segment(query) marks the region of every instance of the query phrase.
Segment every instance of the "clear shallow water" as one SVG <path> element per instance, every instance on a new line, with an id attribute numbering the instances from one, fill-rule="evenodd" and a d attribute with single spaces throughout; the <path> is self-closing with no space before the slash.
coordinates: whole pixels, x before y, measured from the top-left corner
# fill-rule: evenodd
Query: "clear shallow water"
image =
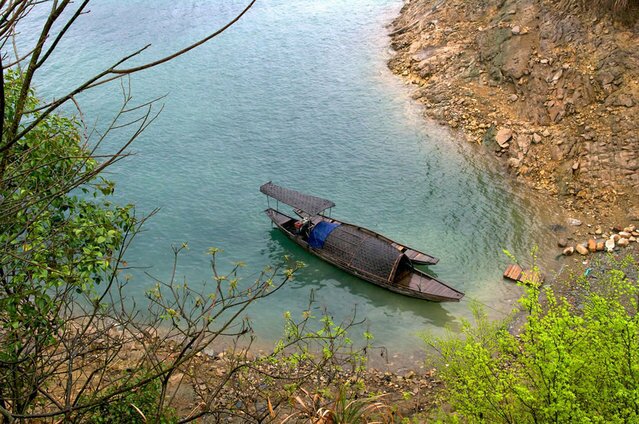
<path id="1" fill-rule="evenodd" d="M 210 245 L 224 249 L 222 267 L 240 259 L 248 264 L 246 274 L 254 273 L 288 254 L 308 265 L 289 285 L 250 309 L 258 335 L 265 344 L 280 335 L 283 311 L 299 314 L 305 309 L 313 289 L 317 308 L 327 308 L 337 321 L 357 311 L 380 343 L 395 353 L 411 354 L 421 347 L 416 334 L 458 325 L 460 317 L 469 317 L 469 302 L 438 304 L 403 297 L 358 280 L 306 253 L 276 231 L 262 212 L 267 203 L 257 188 L 268 180 L 333 200 L 335 217 L 372 228 L 394 239 L 440 257 L 440 263 L 431 269 L 443 280 L 466 292 L 466 299 L 476 299 L 488 305 L 493 316 L 509 311 L 522 290 L 500 279 L 507 261 L 502 248 L 525 258 L 533 245 L 550 242 L 546 204 L 525 200 L 481 159 L 481 152 L 453 139 L 444 131 L 423 121 L 418 107 L 409 100 L 408 89 L 385 68 L 388 51 L 385 26 L 398 12 L 401 0 L 312 0 L 301 2 L 262 0 L 231 30 L 205 46 L 167 65 L 133 76 L 131 84 L 135 98 L 139 103 L 168 93 L 162 114 L 132 147 L 136 155 L 112 168 L 110 177 L 118 182 L 117 201 L 135 203 L 142 212 L 161 207 L 129 252 L 130 265 L 151 266 L 152 275 L 168 278 L 172 255 L 170 245 L 188 241 L 191 251 L 181 260 L 178 272 L 195 285 L 211 279 L 205 252 Z M 178 48 L 220 26 L 241 9 L 244 1 L 98 1 L 60 47 L 57 59 L 37 81 L 41 93 L 52 96 L 150 41 L 154 44 L 144 56 L 149 59 Z M 80 99 L 88 121 L 103 127 L 119 105 L 119 85 L 114 83 Z M 130 293 L 140 297 L 151 283 L 141 272 L 136 274 Z"/>

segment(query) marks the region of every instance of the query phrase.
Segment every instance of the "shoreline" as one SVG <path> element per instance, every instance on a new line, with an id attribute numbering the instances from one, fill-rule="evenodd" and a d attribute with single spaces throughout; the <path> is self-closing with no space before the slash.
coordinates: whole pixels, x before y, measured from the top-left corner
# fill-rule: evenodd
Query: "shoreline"
<path id="1" fill-rule="evenodd" d="M 562 257 L 556 270 L 548 270 L 546 284 L 559 291 L 568 275 L 580 275 L 598 258 L 595 249 L 579 254 L 574 250 L 593 241 L 603 246 L 605 240 L 629 225 L 639 226 L 639 110 L 639 68 L 628 65 L 639 63 L 639 55 L 632 46 L 639 43 L 639 22 L 632 27 L 607 16 L 594 17 L 593 12 L 573 9 L 570 15 L 544 0 L 528 0 L 522 3 L 488 1 L 481 6 L 462 0 L 443 3 L 436 0 L 405 0 L 399 14 L 388 26 L 392 54 L 387 63 L 390 70 L 410 87 L 412 97 L 423 109 L 423 116 L 465 139 L 481 155 L 494 160 L 503 175 L 532 197 L 542 197 L 559 211 L 561 217 L 556 226 L 556 254 Z M 632 237 L 629 247 L 616 250 L 616 255 L 639 255 L 639 241 Z M 514 322 L 522 322 L 526 314 L 519 312 L 514 317 Z M 548 21 L 559 27 L 558 34 L 553 36 Z M 593 33 L 588 31 L 589 24 L 596 24 L 598 30 Z M 592 43 L 600 35 L 600 42 Z"/>
<path id="2" fill-rule="evenodd" d="M 561 16 L 557 6 L 551 7 L 543 1 L 532 0 L 519 4 L 489 2 L 482 8 L 463 0 L 454 0 L 444 6 L 436 1 L 407 0 L 390 26 L 390 41 L 394 54 L 387 63 L 391 71 L 412 86 L 412 97 L 424 107 L 424 115 L 464 137 L 471 144 L 480 144 L 486 155 L 494 156 L 504 172 L 530 190 L 552 199 L 563 211 L 566 218 L 577 218 L 590 225 L 608 227 L 639 221 L 639 105 L 639 70 L 625 65 L 639 61 L 639 53 L 632 51 L 633 42 L 639 42 L 637 27 L 625 27 L 606 16 L 594 22 L 600 27 L 603 40 L 595 47 L 588 46 L 592 36 L 587 31 L 586 15 L 577 19 L 573 15 Z M 559 35 L 550 40 L 546 21 L 563 25 Z"/>

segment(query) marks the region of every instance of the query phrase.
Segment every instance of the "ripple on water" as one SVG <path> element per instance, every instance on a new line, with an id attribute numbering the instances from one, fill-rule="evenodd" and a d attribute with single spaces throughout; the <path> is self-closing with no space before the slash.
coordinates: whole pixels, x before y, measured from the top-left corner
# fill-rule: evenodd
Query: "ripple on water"
<path id="1" fill-rule="evenodd" d="M 309 264 L 289 285 L 251 309 L 259 336 L 271 341 L 280 334 L 283 311 L 302 313 L 313 290 L 318 311 L 325 308 L 339 320 L 347 317 L 356 308 L 358 316 L 366 318 L 378 343 L 413 352 L 419 331 L 438 331 L 469 316 L 468 303 L 438 304 L 402 297 L 358 280 L 302 251 L 274 230 L 261 212 L 267 204 L 257 187 L 270 180 L 334 200 L 338 204 L 332 214 L 347 221 L 361 224 L 442 258 L 432 272 L 498 311 L 508 311 L 521 290 L 501 280 L 501 270 L 507 262 L 502 248 L 524 258 L 535 241 L 547 239 L 547 219 L 540 209 L 503 182 L 503 176 L 487 168 L 479 150 L 465 147 L 440 128 L 423 122 L 419 109 L 409 99 L 406 87 L 385 68 L 387 44 L 384 27 L 403 4 L 398 0 L 315 0 L 300 2 L 262 0 L 237 26 L 214 42 L 170 64 L 133 77 L 133 93 L 140 102 L 168 92 L 164 112 L 135 145 L 136 156 L 115 166 L 112 177 L 118 182 L 118 200 L 136 203 L 144 211 L 162 207 L 128 253 L 131 263 L 152 265 L 155 276 L 167 276 L 171 257 L 170 244 L 188 241 L 192 250 L 181 260 L 179 270 L 194 286 L 210 280 L 205 250 L 212 245 L 225 249 L 223 268 L 233 260 L 247 261 L 250 274 L 268 264 L 281 263 L 284 253 Z M 49 69 L 38 82 L 43 92 L 53 96 L 66 84 L 79 81 L 111 59 L 153 40 L 152 54 L 157 56 L 195 39 L 237 12 L 245 2 L 238 0 L 225 2 L 136 0 L 128 2 L 105 1 L 95 6 L 61 46 L 60 56 L 68 59 Z M 82 99 L 87 117 L 105 122 L 118 104 L 118 86 L 111 86 Z M 132 295 L 141 296 L 150 281 L 140 272 L 130 288 Z"/>

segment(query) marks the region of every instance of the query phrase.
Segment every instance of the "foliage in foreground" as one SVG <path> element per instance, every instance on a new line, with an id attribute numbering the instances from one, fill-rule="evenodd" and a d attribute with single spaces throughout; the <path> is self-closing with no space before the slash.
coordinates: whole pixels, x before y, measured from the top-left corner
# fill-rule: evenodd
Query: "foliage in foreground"
<path id="1" fill-rule="evenodd" d="M 580 295 L 576 306 L 559 297 L 549 287 L 542 291 L 530 287 L 521 302 L 529 314 L 520 336 L 515 336 L 509 333 L 503 324 L 491 323 L 478 307 L 475 312 L 475 323 L 465 322 L 462 330 L 463 338 L 451 336 L 426 340 L 439 351 L 444 362 L 440 368 L 446 388 L 446 399 L 455 412 L 443 420 L 454 422 L 519 423 L 573 422 L 586 423 L 622 423 L 639 421 L 639 326 L 637 314 L 639 303 L 636 261 L 629 257 L 622 261 L 614 262 L 602 271 L 577 279 L 575 286 Z"/>
<path id="2" fill-rule="evenodd" d="M 18 121 L 17 131 L 26 131 L 15 144 L 6 145 L 7 131 L 3 131 L 4 148 L 0 157 L 0 423 L 40 420 L 104 423 L 131 422 L 191 422 L 210 415 L 217 421 L 239 416 L 248 421 L 263 422 L 272 412 L 262 407 L 266 399 L 277 405 L 284 404 L 288 393 L 276 397 L 268 390 L 278 382 L 294 385 L 314 378 L 329 382 L 343 365 L 359 366 L 361 355 L 351 344 L 346 332 L 356 322 L 334 323 L 326 316 L 320 318 L 321 329 L 311 330 L 313 318 L 309 312 L 300 320 L 286 319 L 286 337 L 272 353 L 253 359 L 246 352 L 253 341 L 251 325 L 245 316 L 248 306 L 282 287 L 302 265 L 288 260 L 250 277 L 242 274 L 239 262 L 228 273 L 216 266 L 217 249 L 210 249 L 212 280 L 191 287 L 186 280 L 180 282 L 175 272 L 179 254 L 187 247 L 174 248 L 173 271 L 169 279 L 153 278 L 156 284 L 147 294 L 144 314 L 122 294 L 129 277 L 120 272 L 127 267 L 123 255 L 145 219 L 137 219 L 131 206 L 120 207 L 110 202 L 114 184 L 99 177 L 105 163 L 98 158 L 83 134 L 84 127 L 76 120 L 52 113 L 43 118 L 36 110 L 30 115 L 40 120 L 28 131 L 16 114 L 25 83 L 24 74 L 7 69 L 4 74 L 4 129 Z M 213 366 L 206 362 L 204 351 L 223 339 L 229 345 L 228 358 Z M 24 106 L 30 110 L 37 109 L 41 101 L 27 88 Z M 123 111 L 112 123 L 112 128 L 129 125 L 118 123 L 127 110 L 134 111 L 125 92 Z M 192 401 L 180 405 L 179 393 L 188 393 Z M 252 395 L 244 402 L 240 402 L 243 392 Z M 252 373 L 261 375 L 259 380 L 246 378 Z"/>
<path id="3" fill-rule="evenodd" d="M 123 255 L 145 219 L 136 218 L 133 207 L 115 205 L 109 200 L 115 185 L 102 178 L 105 169 L 125 156 L 128 146 L 157 118 L 156 99 L 136 106 L 122 78 L 170 61 L 220 35 L 252 8 L 253 0 L 223 26 L 167 56 L 129 66 L 129 61 L 142 53 L 149 45 L 130 53 L 73 88 L 64 89 L 64 81 L 58 81 L 59 96 L 49 101 L 37 97 L 32 84 L 36 76 L 60 59 L 54 52 L 77 19 L 87 14 L 90 1 L 18 0 L 0 3 L 0 249 L 0 423 L 29 422 L 191 422 L 207 416 L 215 422 L 240 417 L 244 421 L 263 422 L 275 412 L 264 407 L 286 403 L 288 390 L 278 397 L 269 396 L 269 388 L 281 382 L 292 387 L 311 379 L 329 382 L 347 364 L 358 370 L 360 355 L 345 334 L 354 321 L 336 324 L 325 316 L 319 331 L 310 331 L 310 311 L 299 322 L 287 317 L 287 337 L 273 352 L 257 358 L 247 355 L 253 339 L 247 307 L 274 292 L 291 279 L 301 264 L 286 262 L 248 277 L 239 271 L 239 263 L 228 273 L 216 266 L 216 249 L 210 249 L 212 279 L 193 286 L 176 278 L 178 255 L 186 246 L 174 249 L 173 271 L 169 279 L 152 277 L 157 284 L 147 294 L 144 313 L 122 292 L 129 279 L 121 272 L 128 268 Z M 121 108 L 104 128 L 88 128 L 76 96 L 114 80 L 120 80 L 123 98 Z M 216 361 L 204 351 L 223 339 L 230 347 Z M 61 106 L 74 102 L 80 119 L 70 118 L 59 113 Z M 186 391 L 187 404 L 180 403 L 178 397 Z M 115 137 L 117 148 L 105 146 Z M 19 24 L 28 20 L 29 32 Z M 247 403 L 239 397 L 250 392 Z"/>
<path id="4" fill-rule="evenodd" d="M 317 424 L 339 424 L 378 423 L 395 423 L 391 406 L 379 400 L 382 396 L 355 398 L 346 385 L 340 385 L 332 400 L 327 400 L 319 392 L 313 395 L 302 388 L 303 397 L 299 395 L 294 397 L 293 407 L 295 411 L 287 416 L 282 422 L 283 424 L 291 420 L 295 420 Z"/>
<path id="5" fill-rule="evenodd" d="M 92 410 L 90 414 L 81 420 L 89 424 L 109 424 L 128 423 L 135 424 L 148 422 L 149 418 L 154 417 L 157 424 L 168 424 L 178 422 L 172 409 L 166 407 L 161 416 L 155 417 L 155 409 L 161 394 L 162 388 L 159 379 L 154 379 L 145 385 L 139 387 L 134 390 L 128 391 L 115 398 L 110 402 L 101 404 Z"/>

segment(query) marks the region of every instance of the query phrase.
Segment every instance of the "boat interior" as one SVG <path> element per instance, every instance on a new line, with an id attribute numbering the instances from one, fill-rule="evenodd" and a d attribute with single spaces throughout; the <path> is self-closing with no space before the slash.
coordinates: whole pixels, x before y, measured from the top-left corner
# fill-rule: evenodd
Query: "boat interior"
<path id="1" fill-rule="evenodd" d="M 307 241 L 310 231 L 312 228 L 311 222 L 308 220 L 291 218 L 279 224 L 287 231 L 291 233 L 302 237 L 303 240 Z"/>

